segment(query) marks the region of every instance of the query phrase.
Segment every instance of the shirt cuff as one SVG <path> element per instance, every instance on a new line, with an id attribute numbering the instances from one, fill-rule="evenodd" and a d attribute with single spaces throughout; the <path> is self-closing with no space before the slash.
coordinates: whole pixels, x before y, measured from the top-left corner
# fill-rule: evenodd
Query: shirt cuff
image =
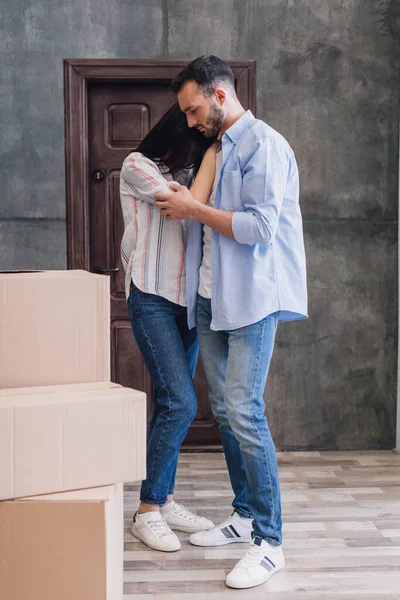
<path id="1" fill-rule="evenodd" d="M 242 244 L 246 244 L 253 245 L 256 241 L 256 233 L 255 229 L 256 223 L 256 217 L 250 212 L 234 212 L 232 219 L 232 231 L 235 239 L 238 243 Z"/>

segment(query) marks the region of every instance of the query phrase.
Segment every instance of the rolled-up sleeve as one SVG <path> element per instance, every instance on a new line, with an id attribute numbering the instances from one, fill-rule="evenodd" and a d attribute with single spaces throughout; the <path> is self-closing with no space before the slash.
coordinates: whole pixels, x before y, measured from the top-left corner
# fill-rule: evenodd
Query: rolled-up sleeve
<path id="1" fill-rule="evenodd" d="M 122 166 L 121 173 L 121 178 L 127 187 L 130 193 L 137 199 L 155 204 L 155 194 L 160 193 L 169 193 L 170 191 L 166 180 L 160 172 L 156 164 L 151 160 L 142 155 L 141 153 L 136 152 L 130 154 L 125 160 Z"/>
<path id="2" fill-rule="evenodd" d="M 270 244 L 276 233 L 285 192 L 289 169 L 289 158 L 285 149 L 277 146 L 274 140 L 269 138 L 265 138 L 258 141 L 253 152 L 246 164 L 243 171 L 242 193 L 241 198 L 244 210 L 239 212 L 235 212 L 232 219 L 232 230 L 235 239 L 238 243 L 252 245 L 257 243 L 265 245 Z"/>

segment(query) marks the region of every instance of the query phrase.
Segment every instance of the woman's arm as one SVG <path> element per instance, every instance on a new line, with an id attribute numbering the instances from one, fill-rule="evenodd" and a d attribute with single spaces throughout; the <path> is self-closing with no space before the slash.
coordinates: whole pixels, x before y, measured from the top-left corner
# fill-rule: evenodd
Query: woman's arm
<path id="1" fill-rule="evenodd" d="M 216 147 L 214 143 L 206 152 L 201 163 L 201 165 L 193 183 L 190 189 L 192 195 L 195 199 L 206 205 L 211 194 L 215 177 L 216 165 Z"/>
<path id="2" fill-rule="evenodd" d="M 141 153 L 135 152 L 129 155 L 124 161 L 121 172 L 121 179 L 124 183 L 128 192 L 140 200 L 155 204 L 155 193 L 165 193 L 169 191 L 168 184 L 166 180 L 161 174 L 156 164 L 152 161 L 141 154 Z"/>

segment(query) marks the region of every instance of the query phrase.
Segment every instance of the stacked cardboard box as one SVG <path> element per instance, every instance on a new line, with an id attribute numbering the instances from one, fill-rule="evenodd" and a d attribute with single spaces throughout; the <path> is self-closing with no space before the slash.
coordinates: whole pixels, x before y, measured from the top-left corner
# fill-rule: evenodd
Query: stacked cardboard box
<path id="1" fill-rule="evenodd" d="M 110 310 L 109 277 L 88 273 L 84 271 L 48 271 L 50 272 L 0 274 L 0 388 L 10 388 L 28 386 L 105 381 L 110 381 Z"/>
<path id="2" fill-rule="evenodd" d="M 0 274 L 0 598 L 10 600 L 122 600 L 122 555 L 123 515 L 122 482 L 137 481 L 145 477 L 146 400 L 144 393 L 122 387 L 110 382 L 109 297 L 109 278 L 78 271 Z"/>
<path id="3" fill-rule="evenodd" d="M 72 490 L 140 479 L 143 475 L 143 467 L 145 460 L 145 394 L 104 381 L 91 389 L 87 384 L 71 386 L 53 386 L 47 388 L 31 388 L 18 395 L 18 389 L 0 390 L 0 500 L 40 494 Z"/>
<path id="4" fill-rule="evenodd" d="M 0 502 L 0 599 L 8 600 L 121 600 L 123 592 L 122 586 L 123 544 L 123 507 L 122 484 L 99 488 Z"/>

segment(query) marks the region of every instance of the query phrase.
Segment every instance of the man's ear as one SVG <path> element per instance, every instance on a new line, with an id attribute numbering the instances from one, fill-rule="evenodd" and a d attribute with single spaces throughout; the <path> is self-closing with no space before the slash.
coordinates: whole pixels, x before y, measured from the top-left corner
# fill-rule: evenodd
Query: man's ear
<path id="1" fill-rule="evenodd" d="M 214 94 L 218 103 L 221 105 L 219 106 L 223 106 L 226 100 L 226 91 L 221 88 L 217 88 L 214 92 Z"/>

